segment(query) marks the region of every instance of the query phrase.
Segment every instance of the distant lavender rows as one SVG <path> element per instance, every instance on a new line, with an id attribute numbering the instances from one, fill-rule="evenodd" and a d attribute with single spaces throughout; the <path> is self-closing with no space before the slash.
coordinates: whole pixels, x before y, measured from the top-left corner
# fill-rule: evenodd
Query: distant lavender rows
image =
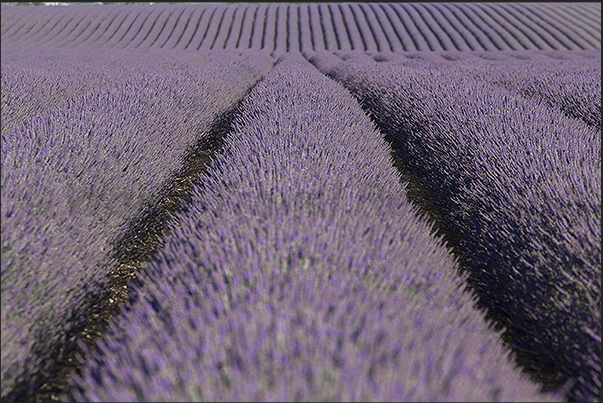
<path id="1" fill-rule="evenodd" d="M 567 3 L 320 3 L 303 4 L 292 3 L 161 5 L 148 6 L 136 5 L 84 5 L 64 7 L 2 7 L 2 45 L 17 49 L 31 46 L 53 48 L 181 49 L 198 50 L 221 49 L 245 49 L 275 51 L 357 50 L 382 52 L 458 50 L 462 51 L 497 50 L 564 50 L 601 49 L 601 3 Z"/>
<path id="2" fill-rule="evenodd" d="M 205 136 L 212 121 L 234 106 L 249 88 L 271 68 L 273 59 L 254 54 L 252 59 L 226 53 L 209 55 L 180 53 L 176 62 L 168 54 L 123 57 L 109 52 L 61 54 L 46 58 L 2 59 L 2 199 L 1 210 L 2 242 L 2 400 L 19 385 L 39 386 L 53 362 L 45 353 L 58 355 L 66 342 L 65 335 L 77 325 L 68 318 L 86 315 L 91 296 L 103 291 L 109 266 L 115 265 L 113 243 L 147 203 L 157 203 L 162 184 L 182 166 L 182 159 L 189 148 Z"/>
<path id="3" fill-rule="evenodd" d="M 558 397 L 542 394 L 511 362 L 496 333 L 473 306 L 472 296 L 464 291 L 454 259 L 408 202 L 384 140 L 352 96 L 341 86 L 326 78 L 304 59 L 284 55 L 272 72 L 244 99 L 223 152 L 214 162 L 185 212 L 175 219 L 174 229 L 158 253 L 140 275 L 144 282 L 137 291 L 138 301 L 116 321 L 98 353 L 85 357 L 82 377 L 75 380 L 78 401 L 216 401 L 245 400 L 292 401 L 555 401 Z"/>
<path id="4" fill-rule="evenodd" d="M 600 396 L 601 315 L 600 311 L 601 277 L 601 189 L 600 126 L 600 57 L 529 63 L 514 62 L 460 61 L 453 63 L 424 61 L 380 63 L 365 55 L 321 52 L 309 58 L 328 76 L 343 84 L 358 98 L 399 155 L 405 166 L 426 189 L 448 237 L 480 298 L 480 302 L 498 322 L 507 327 L 515 352 L 530 353 L 534 368 L 553 369 L 559 379 L 569 379 L 567 398 L 571 401 L 597 401 Z"/>

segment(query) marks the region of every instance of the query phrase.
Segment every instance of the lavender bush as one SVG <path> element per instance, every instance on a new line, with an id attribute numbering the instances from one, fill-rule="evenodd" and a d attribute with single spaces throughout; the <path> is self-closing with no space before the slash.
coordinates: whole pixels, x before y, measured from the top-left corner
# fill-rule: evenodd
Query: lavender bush
<path id="1" fill-rule="evenodd" d="M 237 103 L 247 89 L 267 71 L 272 63 L 269 57 L 263 61 L 257 55 L 249 63 L 242 57 L 216 55 L 210 62 L 187 69 L 169 68 L 160 56 L 155 62 L 155 72 L 122 78 L 118 69 L 114 70 L 117 82 L 105 83 L 105 89 L 86 93 L 77 79 L 70 83 L 56 82 L 56 87 L 62 89 L 66 99 L 56 101 L 57 108 L 44 108 L 35 100 L 23 96 L 22 84 L 26 89 L 33 83 L 21 81 L 28 74 L 10 74 L 18 71 L 18 63 L 2 73 L 3 118 L 24 113 L 33 113 L 20 125 L 8 125 L 2 132 L 2 295 L 2 398 L 23 382 L 36 384 L 35 377 L 43 376 L 51 363 L 42 353 L 60 350 L 66 333 L 78 323 L 68 322 L 95 292 L 105 286 L 106 267 L 113 264 L 113 241 L 146 204 L 160 197 L 161 186 L 171 174 L 180 168 L 184 154 L 205 135 L 210 123 Z M 95 69 L 111 69 L 111 65 L 97 59 Z M 151 58 L 144 58 L 147 66 L 155 61 Z M 21 110 L 21 100 L 25 100 L 26 110 Z M 63 94 L 52 91 L 48 98 Z"/>
<path id="2" fill-rule="evenodd" d="M 394 63 L 401 67 L 423 69 L 427 68 L 442 69 L 449 74 L 467 74 L 494 85 L 499 86 L 528 98 L 536 99 L 546 103 L 552 108 L 562 110 L 567 116 L 582 120 L 595 129 L 600 130 L 601 122 L 601 65 L 600 52 L 589 50 L 581 51 L 540 51 L 466 52 L 457 51 L 441 52 L 406 52 L 402 53 L 372 52 L 353 52 L 339 51 L 333 52 L 344 60 L 350 60 L 369 63 L 372 59 L 377 62 Z M 305 52 L 310 58 L 316 52 Z"/>
<path id="3" fill-rule="evenodd" d="M 322 53 L 311 58 L 321 70 L 342 83 L 356 95 L 388 138 L 409 172 L 424 186 L 461 263 L 470 272 L 470 281 L 480 297 L 480 302 L 501 325 L 506 327 L 515 352 L 532 354 L 532 364 L 536 369 L 552 371 L 557 378 L 569 380 L 568 399 L 595 401 L 600 393 L 600 280 L 601 276 L 600 219 L 600 132 L 543 105 L 541 101 L 527 99 L 464 74 L 427 64 L 423 69 L 350 58 L 344 61 L 333 54 Z"/>
<path id="4" fill-rule="evenodd" d="M 573 52 L 554 52 L 561 60 L 551 60 L 551 57 L 544 57 L 539 60 L 531 56 L 527 60 L 503 58 L 492 61 L 481 58 L 477 63 L 473 60 L 462 63 L 455 63 L 451 68 L 456 71 L 466 74 L 470 72 L 480 79 L 520 94 L 525 97 L 541 100 L 553 108 L 562 110 L 567 116 L 581 120 L 594 129 L 601 131 L 601 63 L 600 52 L 584 52 L 578 55 Z"/>

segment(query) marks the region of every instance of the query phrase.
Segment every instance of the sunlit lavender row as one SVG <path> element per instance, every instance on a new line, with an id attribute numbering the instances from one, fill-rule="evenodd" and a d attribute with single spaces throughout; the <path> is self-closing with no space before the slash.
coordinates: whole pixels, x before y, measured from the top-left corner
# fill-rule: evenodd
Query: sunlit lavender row
<path id="1" fill-rule="evenodd" d="M 562 3 L 298 3 L 158 4 L 151 7 L 142 5 L 81 5 L 66 7 L 2 7 L 2 44 L 17 49 L 26 47 L 51 48 L 183 49 L 196 50 L 223 49 L 245 49 L 275 51 L 352 50 L 385 52 L 458 50 L 462 51 L 501 50 L 562 50 L 601 49 L 601 3 L 566 2 Z"/>
<path id="2" fill-rule="evenodd" d="M 600 394 L 601 319 L 600 315 L 601 259 L 600 233 L 601 203 L 600 131 L 551 107 L 538 96 L 531 100 L 529 90 L 521 96 L 495 85 L 504 72 L 488 74 L 488 66 L 474 66 L 481 80 L 454 67 L 404 66 L 394 63 L 378 63 L 369 58 L 341 58 L 326 52 L 312 56 L 312 61 L 328 76 L 342 83 L 355 94 L 389 140 L 405 165 L 428 191 L 430 202 L 441 215 L 442 224 L 463 266 L 470 274 L 469 281 L 477 291 L 481 303 L 498 322 L 507 328 L 516 352 L 530 354 L 533 367 L 553 372 L 560 379 L 567 379 L 569 401 L 594 401 Z M 546 87 L 542 93 L 561 87 L 575 88 L 572 75 L 559 74 L 557 85 Z M 535 81 L 532 72 L 526 80 L 513 81 L 514 90 Z M 592 105 L 600 105 L 600 93 L 586 92 L 586 97 L 593 97 Z M 550 69 L 542 69 L 543 83 Z M 537 69 L 540 65 L 532 63 L 530 68 Z M 519 76 L 526 68 L 518 68 Z"/>
<path id="3" fill-rule="evenodd" d="M 58 355 L 65 345 L 67 332 L 79 326 L 79 316 L 85 317 L 94 295 L 102 295 L 108 268 L 113 265 L 114 241 L 147 203 L 154 203 L 161 195 L 162 186 L 172 173 L 181 168 L 183 157 L 189 148 L 205 136 L 213 120 L 236 105 L 245 92 L 271 68 L 272 58 L 255 55 L 248 63 L 242 56 L 226 55 L 180 57 L 177 63 L 163 55 L 137 57 L 137 63 L 124 63 L 118 56 L 106 53 L 101 56 L 90 54 L 45 61 L 2 63 L 2 221 L 2 398 L 25 382 L 34 384 L 53 363 L 48 354 Z"/>
<path id="4" fill-rule="evenodd" d="M 114 324 L 99 352 L 84 359 L 83 378 L 75 380 L 80 401 L 222 401 L 239 400 L 300 401 L 551 401 L 559 398 L 538 393 L 538 389 L 509 359 L 500 342 L 500 333 L 490 329 L 481 312 L 474 308 L 471 294 L 462 291 L 463 283 L 452 256 L 408 202 L 384 140 L 349 92 L 324 76 L 304 59 L 284 56 L 269 75 L 243 101 L 222 155 L 212 164 L 208 176 L 150 264 L 142 272 L 137 302 Z"/>

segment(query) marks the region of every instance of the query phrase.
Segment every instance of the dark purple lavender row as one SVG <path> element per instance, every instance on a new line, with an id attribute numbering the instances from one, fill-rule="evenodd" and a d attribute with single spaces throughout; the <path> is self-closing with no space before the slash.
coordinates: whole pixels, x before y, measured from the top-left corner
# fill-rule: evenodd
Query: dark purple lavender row
<path id="1" fill-rule="evenodd" d="M 404 187 L 391 163 L 388 146 L 350 93 L 299 57 L 284 56 L 269 75 L 243 100 L 222 154 L 214 161 L 193 199 L 151 262 L 143 268 L 137 302 L 118 319 L 97 353 L 85 356 L 83 374 L 74 383 L 80 401 L 315 401 L 550 401 L 558 398 L 544 394 L 512 365 L 498 336 L 473 306 L 473 296 L 463 291 L 463 281 L 450 254 L 406 200 Z"/>
<path id="2" fill-rule="evenodd" d="M 559 4 L 517 3 L 513 4 L 465 3 L 319 3 L 195 4 L 119 5 L 84 5 L 65 7 L 2 7 L 2 45 L 45 47 L 96 47 L 130 49 L 261 49 L 272 51 L 356 50 L 381 52 L 458 50 L 462 51 L 503 50 L 576 50 L 601 48 L 600 3 L 573 3 Z"/>
<path id="3" fill-rule="evenodd" d="M 34 66 L 25 56 L 21 65 L 13 58 L 6 70 L 2 66 L 2 117 L 17 115 L 2 133 L 2 193 L 1 216 L 2 238 L 2 401 L 18 387 L 36 388 L 52 363 L 46 354 L 58 355 L 66 341 L 64 336 L 79 325 L 69 321 L 95 292 L 104 287 L 110 266 L 115 265 L 115 241 L 146 204 L 157 202 L 162 187 L 168 178 L 182 167 L 184 155 L 207 134 L 213 121 L 235 106 L 241 97 L 273 65 L 270 56 L 239 56 L 225 51 L 208 56 L 181 54 L 180 60 L 173 61 L 169 53 L 128 55 L 80 54 L 81 64 L 75 66 L 66 54 L 62 63 L 58 60 Z M 83 82 L 94 69 L 100 74 L 91 84 L 102 84 L 92 90 Z M 44 95 L 41 104 L 24 95 L 24 90 Z M 78 78 L 59 80 L 61 75 L 75 74 Z M 50 89 L 35 87 L 50 84 Z"/>
<path id="4" fill-rule="evenodd" d="M 399 64 L 350 59 L 346 61 L 325 51 L 310 58 L 322 71 L 343 84 L 354 93 L 387 137 L 404 165 L 428 192 L 432 208 L 441 215 L 441 224 L 480 298 L 480 306 L 486 307 L 493 318 L 508 329 L 507 334 L 516 352 L 531 355 L 530 365 L 537 371 L 550 371 L 561 380 L 567 380 L 569 401 L 596 401 L 600 395 L 601 322 L 600 317 L 601 239 L 600 132 L 547 106 L 538 100 L 530 100 L 455 70 L 447 70 L 427 61 L 422 70 L 417 63 L 410 67 Z"/>

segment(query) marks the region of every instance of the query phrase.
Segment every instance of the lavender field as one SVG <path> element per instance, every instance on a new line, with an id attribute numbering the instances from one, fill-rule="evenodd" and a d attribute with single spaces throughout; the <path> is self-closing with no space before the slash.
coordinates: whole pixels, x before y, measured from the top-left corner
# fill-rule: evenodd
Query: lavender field
<path id="1" fill-rule="evenodd" d="M 1 6 L 1 401 L 600 401 L 601 378 L 601 3 L 232 3 L 129 5 Z"/>

